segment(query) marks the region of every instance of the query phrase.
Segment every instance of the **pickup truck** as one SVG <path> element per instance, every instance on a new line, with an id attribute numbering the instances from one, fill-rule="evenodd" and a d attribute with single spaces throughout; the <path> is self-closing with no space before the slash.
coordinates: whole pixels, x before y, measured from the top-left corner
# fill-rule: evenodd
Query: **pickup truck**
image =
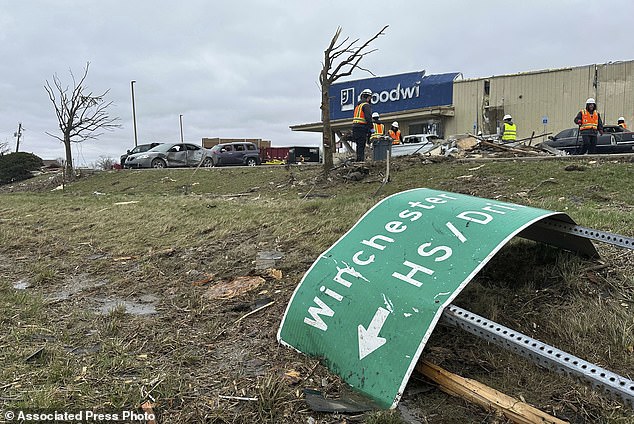
<path id="1" fill-rule="evenodd" d="M 597 142 L 596 153 L 601 154 L 634 153 L 634 132 L 628 131 L 623 131 L 622 128 L 615 125 L 605 125 L 603 135 L 599 135 Z M 581 136 L 577 137 L 578 127 L 562 130 L 556 136 L 550 136 L 548 140 L 542 144 L 565 152 L 572 155 L 577 154 L 581 146 L 582 142 Z"/>

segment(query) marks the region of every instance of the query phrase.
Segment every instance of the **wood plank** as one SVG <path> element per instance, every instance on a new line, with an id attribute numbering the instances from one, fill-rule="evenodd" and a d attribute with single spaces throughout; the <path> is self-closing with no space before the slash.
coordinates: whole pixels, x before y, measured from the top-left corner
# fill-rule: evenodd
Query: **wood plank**
<path id="1" fill-rule="evenodd" d="M 425 360 L 420 360 L 416 366 L 417 371 L 438 385 L 441 390 L 451 395 L 463 398 L 468 401 L 479 405 L 490 411 L 497 411 L 515 423 L 524 424 L 564 424 L 568 422 L 552 416 L 526 403 L 505 394 L 474 380 L 459 376 Z"/>

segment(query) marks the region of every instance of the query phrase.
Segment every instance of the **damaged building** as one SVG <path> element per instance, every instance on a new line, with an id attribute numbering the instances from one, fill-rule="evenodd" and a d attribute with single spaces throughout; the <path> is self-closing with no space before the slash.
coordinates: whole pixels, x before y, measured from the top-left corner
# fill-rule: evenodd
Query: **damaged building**
<path id="1" fill-rule="evenodd" d="M 381 113 L 381 121 L 389 126 L 394 121 L 398 121 L 403 135 L 418 134 L 435 134 L 444 138 L 457 134 L 471 133 L 496 134 L 505 114 L 511 114 L 518 127 L 518 139 L 549 133 L 555 133 L 574 126 L 573 119 L 588 97 L 595 98 L 604 122 L 616 124 L 618 117 L 624 116 L 627 123 L 634 123 L 634 60 L 555 69 L 550 69 L 481 78 L 466 79 L 458 72 L 433 75 L 426 75 L 424 71 L 381 77 L 376 77 L 333 84 L 330 90 L 330 113 L 333 135 L 350 129 L 354 107 L 362 90 L 368 88 L 373 91 L 372 104 L 373 112 Z M 290 126 L 293 131 L 322 132 L 321 122 Z"/>

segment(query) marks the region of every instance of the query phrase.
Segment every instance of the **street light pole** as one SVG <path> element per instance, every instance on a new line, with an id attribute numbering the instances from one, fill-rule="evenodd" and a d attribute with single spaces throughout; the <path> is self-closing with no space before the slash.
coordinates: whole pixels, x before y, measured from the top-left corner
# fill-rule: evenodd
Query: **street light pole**
<path id="1" fill-rule="evenodd" d="M 180 131 L 181 143 L 185 142 L 184 141 L 183 134 L 183 126 L 182 119 L 183 115 L 181 113 L 179 116 L 180 127 Z"/>
<path id="2" fill-rule="evenodd" d="M 133 120 L 134 136 L 135 147 L 137 147 L 138 143 L 137 136 L 136 117 L 135 106 L 134 85 L 136 81 L 132 79 L 131 84 L 132 105 Z"/>

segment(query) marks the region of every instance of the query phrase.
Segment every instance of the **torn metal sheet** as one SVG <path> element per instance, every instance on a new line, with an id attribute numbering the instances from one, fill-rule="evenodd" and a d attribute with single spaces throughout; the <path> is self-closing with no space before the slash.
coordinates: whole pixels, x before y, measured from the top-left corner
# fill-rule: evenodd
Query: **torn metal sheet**
<path id="1" fill-rule="evenodd" d="M 355 389 L 371 398 L 383 407 L 396 407 L 420 354 L 445 308 L 502 247 L 512 238 L 541 220 L 550 217 L 573 223 L 566 215 L 551 211 L 453 193 L 421 188 L 395 194 L 381 201 L 370 210 L 341 238 L 316 260 L 297 287 L 288 306 L 278 333 L 278 339 L 282 344 L 312 356 L 322 357 L 327 366 Z M 598 256 L 590 240 L 578 238 L 564 246 L 588 256 Z"/>

